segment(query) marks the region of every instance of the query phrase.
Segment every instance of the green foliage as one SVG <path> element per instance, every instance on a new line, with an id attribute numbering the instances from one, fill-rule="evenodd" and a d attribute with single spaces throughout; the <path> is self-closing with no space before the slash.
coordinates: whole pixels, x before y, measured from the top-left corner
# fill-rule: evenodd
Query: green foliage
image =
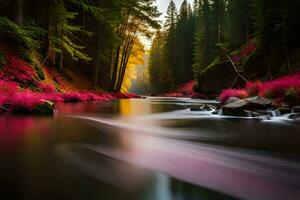
<path id="1" fill-rule="evenodd" d="M 55 0 L 51 5 L 50 11 L 51 15 L 50 18 L 50 26 L 48 34 L 49 42 L 51 50 L 62 55 L 65 52 L 69 54 L 72 58 L 77 61 L 79 60 L 90 61 L 91 59 L 87 54 L 82 52 L 85 47 L 81 45 L 76 44 L 73 40 L 80 40 L 76 36 L 76 34 L 86 34 L 91 36 L 91 33 L 82 29 L 82 27 L 76 25 L 72 25 L 71 21 L 75 19 L 77 13 L 73 12 L 69 12 L 66 8 L 63 0 Z"/>
<path id="2" fill-rule="evenodd" d="M 41 80 L 45 80 L 45 75 L 42 68 L 36 63 L 34 64 L 34 68 L 38 76 Z"/>
<path id="3" fill-rule="evenodd" d="M 19 45 L 28 49 L 37 49 L 41 47 L 41 43 L 40 38 L 46 32 L 41 28 L 39 27 L 35 24 L 31 22 L 27 23 L 23 26 L 19 26 L 15 23 L 10 20 L 6 17 L 0 17 L 0 38 L 10 41 L 16 44 L 17 45 Z"/>
<path id="4" fill-rule="evenodd" d="M 33 63 L 34 65 L 34 62 L 32 56 L 31 57 L 30 52 L 23 48 L 20 48 L 19 50 L 20 54 L 20 58 L 26 61 L 32 65 Z"/>
<path id="5" fill-rule="evenodd" d="M 176 63 L 174 63 L 172 67 L 174 72 L 175 81 L 176 85 L 180 85 L 189 81 L 193 79 L 193 75 L 192 66 L 193 62 L 194 40 L 194 35 L 196 23 L 195 20 L 194 15 L 189 5 L 186 0 L 182 4 L 180 8 L 180 13 L 178 17 L 177 25 L 176 27 L 175 34 L 177 49 L 177 57 Z"/>
<path id="6" fill-rule="evenodd" d="M 298 67 L 300 43 L 299 30 L 300 18 L 298 14 L 300 7 L 300 1 L 256 0 L 194 0 L 193 8 L 184 0 L 178 12 L 173 0 L 169 4 L 165 23 L 163 29 L 156 34 L 150 54 L 150 78 L 154 93 L 168 91 L 193 78 L 193 74 L 197 78 L 217 62 L 227 62 L 227 56 L 240 56 L 242 47 L 255 39 L 258 51 L 243 58 L 237 58 L 238 68 L 248 78 L 268 78 L 290 72 L 294 70 L 293 65 Z M 1 13 L 0 22 L 0 39 L 16 45 L 22 58 L 35 66 L 40 78 L 45 77 L 31 53 L 35 52 L 44 53 L 45 59 L 49 64 L 60 65 L 69 64 L 84 69 L 89 79 L 95 76 L 95 86 L 100 85 L 108 89 L 118 89 L 123 81 L 123 74 L 126 70 L 127 64 L 138 36 L 152 37 L 154 30 L 160 27 L 157 19 L 159 14 L 153 0 L 62 0 L 40 1 L 28 0 L 24 2 L 24 7 L 17 9 L 12 0 L 3 0 L 0 9 Z M 19 26 L 12 20 L 16 18 L 16 14 L 24 20 L 24 24 Z M 0 54 L 0 66 L 5 64 L 4 56 Z M 87 61 L 85 65 L 75 63 L 74 61 Z"/>
<path id="7" fill-rule="evenodd" d="M 97 6 L 92 5 L 88 0 L 69 0 L 69 1 L 78 6 L 85 12 L 91 13 L 91 14 L 99 20 L 105 19 L 105 10 Z"/>
<path id="8" fill-rule="evenodd" d="M 214 27 L 214 21 L 213 17 L 212 8 L 208 0 L 204 0 L 202 4 L 198 6 L 198 16 L 195 37 L 194 60 L 193 69 L 195 76 L 196 79 L 200 74 L 206 67 L 210 65 L 217 55 L 216 45 L 215 44 L 217 43 L 216 38 L 217 33 L 216 32 L 216 27 Z"/>
<path id="9" fill-rule="evenodd" d="M 251 15 L 251 4 L 250 0 L 228 0 L 226 19 L 227 20 L 226 33 L 226 37 L 228 45 L 229 50 L 235 50 L 233 49 L 238 48 L 242 45 L 245 44 L 250 37 L 252 35 L 250 35 L 253 31 L 253 21 Z"/>

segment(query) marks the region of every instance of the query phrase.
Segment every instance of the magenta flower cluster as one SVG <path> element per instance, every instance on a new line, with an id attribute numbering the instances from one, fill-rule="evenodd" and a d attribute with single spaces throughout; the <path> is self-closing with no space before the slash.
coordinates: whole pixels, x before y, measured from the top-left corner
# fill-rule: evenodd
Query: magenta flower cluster
<path id="1" fill-rule="evenodd" d="M 300 104 L 300 73 L 296 73 L 291 75 L 290 75 L 279 78 L 271 81 L 263 82 L 258 81 L 254 82 L 248 82 L 244 88 L 240 89 L 226 89 L 220 94 L 219 99 L 223 104 L 231 97 L 245 98 L 253 96 L 260 96 L 271 99 L 278 103 Z"/>

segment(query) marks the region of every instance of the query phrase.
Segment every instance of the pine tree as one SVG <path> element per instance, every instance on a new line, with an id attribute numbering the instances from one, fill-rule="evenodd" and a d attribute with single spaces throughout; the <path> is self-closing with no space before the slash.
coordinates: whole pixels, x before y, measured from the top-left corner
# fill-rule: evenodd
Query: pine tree
<path id="1" fill-rule="evenodd" d="M 213 0 L 212 6 L 212 10 L 214 22 L 214 29 L 212 30 L 216 30 L 214 33 L 214 34 L 216 38 L 216 44 L 218 48 L 219 52 L 218 54 L 219 58 L 220 61 L 224 59 L 225 58 L 224 51 L 225 33 L 224 34 L 225 20 L 225 4 L 224 0 Z"/>
<path id="2" fill-rule="evenodd" d="M 175 87 L 175 73 L 174 69 L 177 65 L 178 55 L 176 51 L 177 47 L 176 32 L 176 28 L 178 16 L 176 6 L 173 0 L 172 0 L 169 5 L 168 7 L 165 25 L 164 26 L 165 31 L 164 32 L 166 40 L 165 44 L 163 48 L 163 55 L 164 59 L 163 62 L 162 76 L 161 74 L 162 81 L 167 81 L 165 91 L 174 89 Z"/>
<path id="3" fill-rule="evenodd" d="M 250 39 L 251 35 L 253 36 L 253 30 L 252 23 L 253 25 L 251 14 L 251 5 L 250 0 L 228 0 L 227 11 L 227 37 L 229 50 L 233 50 L 240 47 L 240 46 L 244 44 Z"/>
<path id="4" fill-rule="evenodd" d="M 71 57 L 71 58 L 77 61 L 79 59 L 89 61 L 92 59 L 88 55 L 82 52 L 84 46 L 79 45 L 74 42 L 76 38 L 75 34 L 81 33 L 85 33 L 89 35 L 91 34 L 85 31 L 79 26 L 74 25 L 70 22 L 76 18 L 77 13 L 68 11 L 63 0 L 55 0 L 51 3 L 49 20 L 48 39 L 48 43 L 49 41 L 47 56 L 45 61 L 50 60 L 55 66 L 57 62 L 57 55 L 58 53 L 60 58 L 58 66 L 61 71 L 63 64 L 64 53 L 68 53 Z"/>
<path id="5" fill-rule="evenodd" d="M 152 44 L 150 51 L 149 66 L 149 74 L 150 78 L 151 92 L 155 94 L 161 93 L 162 91 L 162 81 L 161 76 L 163 72 L 161 71 L 163 66 L 163 40 L 162 34 L 159 29 L 156 33 L 154 38 Z"/>
<path id="6" fill-rule="evenodd" d="M 191 5 L 186 2 L 188 1 L 184 0 L 180 8 L 180 12 L 176 28 L 176 39 L 178 46 L 177 51 L 178 53 L 176 65 L 174 65 L 175 81 L 177 85 L 180 84 L 185 83 L 193 79 L 192 63 L 193 61 L 194 38 L 193 36 L 195 29 L 195 22 L 192 9 L 191 10 Z"/>
<path id="7" fill-rule="evenodd" d="M 286 11 L 282 9 L 282 5 L 280 1 L 272 0 L 265 1 L 261 0 L 254 0 L 254 6 L 256 15 L 255 18 L 255 25 L 257 40 L 258 49 L 259 53 L 264 60 L 261 60 L 266 76 L 270 79 L 274 78 L 275 73 L 282 64 L 285 59 L 286 49 L 284 42 L 284 29 L 285 25 L 283 15 Z"/>
<path id="8" fill-rule="evenodd" d="M 198 5 L 198 13 L 196 30 L 195 35 L 194 61 L 193 68 L 194 73 L 196 78 L 198 78 L 198 77 L 205 68 L 210 65 L 210 64 L 214 59 L 216 55 L 216 53 L 215 48 L 216 50 L 215 41 L 216 43 L 214 32 L 212 10 L 211 6 L 208 0 L 203 0 L 201 4 Z"/>

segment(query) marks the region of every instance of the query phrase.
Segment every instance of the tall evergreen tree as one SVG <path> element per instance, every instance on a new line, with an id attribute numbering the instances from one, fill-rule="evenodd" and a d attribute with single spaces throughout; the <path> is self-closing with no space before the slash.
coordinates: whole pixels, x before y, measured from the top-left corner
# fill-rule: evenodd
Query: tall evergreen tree
<path id="1" fill-rule="evenodd" d="M 225 58 L 224 51 L 225 33 L 225 1 L 223 0 L 213 0 L 212 6 L 212 10 L 214 22 L 214 29 L 213 27 L 215 37 L 218 37 L 214 40 L 216 40 L 216 44 L 218 48 L 219 52 L 218 54 L 219 58 L 219 60 L 223 60 Z"/>
<path id="2" fill-rule="evenodd" d="M 45 62 L 49 60 L 53 65 L 57 65 L 57 56 L 59 53 L 59 60 L 58 65 L 60 70 L 62 69 L 63 63 L 64 54 L 67 53 L 71 56 L 72 59 L 76 60 L 81 59 L 86 61 L 90 61 L 91 59 L 86 53 L 82 52 L 83 46 L 76 44 L 74 41 L 76 37 L 75 34 L 81 32 L 88 34 L 91 34 L 84 30 L 79 26 L 72 24 L 72 19 L 73 21 L 78 13 L 68 11 L 65 4 L 64 0 L 55 0 L 51 3 L 50 10 L 48 33 L 48 50 Z"/>
<path id="3" fill-rule="evenodd" d="M 176 6 L 173 0 L 171 0 L 167 10 L 166 21 L 164 25 L 165 32 L 164 30 L 164 32 L 166 40 L 165 44 L 163 48 L 164 59 L 163 68 L 161 76 L 162 81 L 163 80 L 167 80 L 169 81 L 167 89 L 171 90 L 175 88 L 175 78 L 174 74 L 175 74 L 174 68 L 177 64 L 178 55 L 175 49 L 177 49 L 176 30 L 177 23 L 178 17 Z"/>
<path id="4" fill-rule="evenodd" d="M 164 43 L 163 39 L 162 34 L 159 29 L 156 33 L 154 38 L 152 44 L 150 51 L 149 66 L 149 73 L 150 79 L 151 91 L 153 94 L 157 94 L 163 91 L 163 90 L 162 86 L 166 83 L 162 83 L 162 81 L 165 81 L 161 79 L 163 62 L 163 45 Z"/>
<path id="5" fill-rule="evenodd" d="M 187 82 L 193 79 L 192 63 L 193 61 L 194 38 L 193 36 L 195 29 L 195 22 L 192 9 L 191 8 L 190 4 L 188 4 L 186 0 L 184 0 L 180 8 L 180 13 L 178 17 L 178 20 L 176 28 L 176 38 L 178 46 L 177 51 L 178 55 L 176 58 L 178 59 L 176 63 L 178 63 L 172 67 L 174 67 L 174 69 L 175 81 L 177 85 L 183 83 Z"/>
<path id="6" fill-rule="evenodd" d="M 289 11 L 284 9 L 281 1 L 270 0 L 266 1 L 260 0 L 254 0 L 254 6 L 256 15 L 255 16 L 255 26 L 259 53 L 260 53 L 263 60 L 261 61 L 264 69 L 263 71 L 267 72 L 266 76 L 270 79 L 274 77 L 278 71 L 280 66 L 282 65 L 288 54 L 286 47 L 285 40 L 285 25 L 284 13 L 288 13 Z"/>
<path id="7" fill-rule="evenodd" d="M 251 35 L 253 36 L 253 23 L 251 13 L 251 1 L 249 0 L 228 0 L 227 11 L 227 18 L 226 16 L 227 22 L 227 34 L 226 34 L 229 45 L 228 44 L 229 50 L 233 50 L 236 48 L 238 48 L 245 43 L 250 39 Z"/>
<path id="8" fill-rule="evenodd" d="M 198 4 L 198 13 L 196 30 L 195 37 L 194 61 L 193 68 L 196 79 L 200 74 L 214 59 L 216 54 L 215 47 L 215 42 L 216 42 L 214 33 L 213 20 L 212 9 L 210 4 L 208 0 L 204 0 Z"/>

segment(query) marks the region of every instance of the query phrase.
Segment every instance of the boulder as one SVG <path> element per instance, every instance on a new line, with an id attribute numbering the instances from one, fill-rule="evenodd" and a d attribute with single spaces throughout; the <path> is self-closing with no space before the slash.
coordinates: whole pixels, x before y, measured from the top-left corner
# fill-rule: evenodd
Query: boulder
<path id="1" fill-rule="evenodd" d="M 224 105 L 223 108 L 224 109 L 228 110 L 229 109 L 240 110 L 251 109 L 249 110 L 265 109 L 270 108 L 272 104 L 272 101 L 262 97 L 257 97 L 259 96 L 245 99 L 241 99 Z"/>
<path id="2" fill-rule="evenodd" d="M 280 114 L 283 115 L 288 114 L 293 112 L 294 111 L 290 108 L 286 107 L 280 107 L 277 109 Z"/>
<path id="3" fill-rule="evenodd" d="M 238 97 L 231 97 L 225 102 L 225 106 L 227 104 L 233 103 L 241 99 L 237 98 Z"/>
<path id="4" fill-rule="evenodd" d="M 43 101 L 42 102 L 42 103 L 37 105 L 34 110 L 35 113 L 42 114 L 53 114 L 54 108 L 54 103 L 50 101 L 45 101 L 47 100 Z"/>
<path id="5" fill-rule="evenodd" d="M 273 111 L 267 112 L 270 107 L 271 109 L 272 101 L 262 97 L 251 97 L 253 98 L 241 99 L 236 100 L 238 99 L 233 98 L 228 102 L 231 102 L 226 104 L 222 107 L 222 111 L 221 113 L 226 116 L 234 116 L 253 117 L 264 116 L 268 116 L 272 117 L 273 115 L 269 113 L 273 113 Z M 259 110 L 264 110 L 262 111 L 257 111 Z"/>
<path id="6" fill-rule="evenodd" d="M 293 112 L 297 112 L 296 113 L 300 112 L 300 106 L 295 106 L 292 108 Z"/>
<path id="7" fill-rule="evenodd" d="M 219 94 L 223 90 L 227 88 L 235 87 L 239 87 L 243 85 L 244 81 L 242 80 L 238 77 L 238 78 L 234 85 L 233 84 L 234 81 L 237 77 L 237 75 L 231 63 L 227 60 L 225 61 L 217 61 L 212 64 L 202 71 L 198 77 L 197 76 L 198 84 L 194 89 L 196 93 L 197 92 L 204 94 Z"/>
<path id="8" fill-rule="evenodd" d="M 222 108 L 221 112 L 219 114 L 223 115 L 224 116 L 229 116 L 244 117 L 252 117 L 252 113 L 249 111 L 241 109 L 227 109 Z"/>
<path id="9" fill-rule="evenodd" d="M 257 97 L 254 97 L 246 99 L 246 100 L 248 103 L 248 105 L 247 106 L 251 108 L 258 109 L 263 109 L 270 108 L 272 104 L 272 101 L 263 97 L 255 96 Z"/>
<path id="10" fill-rule="evenodd" d="M 288 118 L 294 120 L 300 120 L 300 113 L 295 113 L 291 114 Z"/>
<path id="11" fill-rule="evenodd" d="M 223 109 L 224 111 L 224 109 L 227 110 L 243 110 L 247 108 L 248 103 L 245 99 L 241 99 L 239 100 L 238 100 L 234 102 L 226 104 L 222 107 Z"/>

